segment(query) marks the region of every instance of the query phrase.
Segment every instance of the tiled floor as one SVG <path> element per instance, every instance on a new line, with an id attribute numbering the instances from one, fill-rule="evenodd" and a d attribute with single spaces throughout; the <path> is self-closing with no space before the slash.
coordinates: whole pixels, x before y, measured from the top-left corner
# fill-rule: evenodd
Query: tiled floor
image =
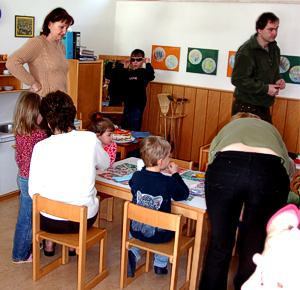
<path id="1" fill-rule="evenodd" d="M 13 198 L 0 202 L 0 285 L 0 289 L 4 290 L 8 289 L 25 290 L 67 290 L 76 289 L 76 281 L 77 277 L 76 268 L 76 257 L 71 257 L 69 264 L 60 267 L 36 282 L 32 281 L 32 264 L 22 264 L 16 265 L 11 262 L 11 258 L 12 242 L 18 207 L 18 198 Z M 110 275 L 93 289 L 101 289 L 110 290 L 119 289 L 120 253 L 121 229 L 122 201 L 115 201 L 114 221 L 111 223 L 103 221 L 102 224 L 108 231 L 108 248 L 107 261 Z M 132 290 L 157 290 L 168 289 L 169 281 L 169 276 L 156 276 L 152 270 L 149 274 L 142 275 L 125 289 Z M 97 248 L 96 247 L 88 251 L 87 270 L 89 274 L 93 274 L 92 270 L 97 268 L 97 260 L 93 258 L 97 255 Z M 182 270 L 180 268 L 180 277 L 184 276 L 185 260 L 184 258 Z M 49 259 L 42 255 L 44 260 Z"/>

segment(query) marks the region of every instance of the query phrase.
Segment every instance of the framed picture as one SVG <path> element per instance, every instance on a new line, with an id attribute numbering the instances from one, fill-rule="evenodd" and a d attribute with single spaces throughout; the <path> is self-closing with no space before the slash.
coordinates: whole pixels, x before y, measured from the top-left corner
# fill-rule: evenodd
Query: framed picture
<path id="1" fill-rule="evenodd" d="M 34 16 L 25 16 L 15 15 L 15 37 L 20 37 L 29 38 L 34 37 Z"/>

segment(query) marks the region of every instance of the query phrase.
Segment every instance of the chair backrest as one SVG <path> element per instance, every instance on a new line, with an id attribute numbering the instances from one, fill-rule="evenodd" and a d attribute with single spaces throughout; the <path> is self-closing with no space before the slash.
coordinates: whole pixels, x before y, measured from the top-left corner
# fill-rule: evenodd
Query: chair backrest
<path id="1" fill-rule="evenodd" d="M 300 172 L 298 173 L 296 173 L 293 178 L 290 185 L 291 189 L 291 191 L 292 191 L 297 194 L 300 195 Z"/>
<path id="2" fill-rule="evenodd" d="M 170 161 L 174 162 L 180 167 L 186 169 L 192 169 L 193 167 L 193 161 L 188 161 L 172 158 L 170 158 Z"/>
<path id="3" fill-rule="evenodd" d="M 126 200 L 124 207 L 124 218 L 137 221 L 154 227 L 159 227 L 159 228 L 176 232 L 176 231 L 180 231 L 181 223 L 181 215 L 174 214 L 162 212 L 143 207 L 132 203 Z"/>
<path id="4" fill-rule="evenodd" d="M 87 207 L 85 206 L 81 206 L 73 205 L 58 201 L 53 200 L 43 197 L 38 194 L 33 195 L 34 213 L 38 213 L 41 212 L 65 219 L 76 222 L 80 222 L 88 220 L 87 219 Z"/>

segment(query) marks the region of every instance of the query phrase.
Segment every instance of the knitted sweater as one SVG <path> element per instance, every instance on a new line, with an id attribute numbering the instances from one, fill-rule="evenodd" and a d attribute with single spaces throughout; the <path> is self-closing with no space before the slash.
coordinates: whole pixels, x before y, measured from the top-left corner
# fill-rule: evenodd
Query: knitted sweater
<path id="1" fill-rule="evenodd" d="M 44 96 L 48 93 L 53 91 L 60 90 L 67 93 L 67 81 L 68 63 L 65 57 L 65 50 L 63 44 L 60 42 L 49 42 L 44 35 L 29 39 L 26 43 L 9 57 L 6 63 L 7 68 L 14 76 L 27 85 L 32 86 L 36 81 L 41 85 L 41 89 L 37 92 L 40 96 Z M 29 73 L 23 66 L 27 62 L 29 69 Z"/>

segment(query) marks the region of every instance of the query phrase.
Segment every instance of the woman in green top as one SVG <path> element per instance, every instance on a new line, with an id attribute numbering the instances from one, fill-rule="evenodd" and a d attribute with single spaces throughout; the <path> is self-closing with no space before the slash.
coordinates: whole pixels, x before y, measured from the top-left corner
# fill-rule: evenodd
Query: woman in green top
<path id="1" fill-rule="evenodd" d="M 227 277 L 237 228 L 242 209 L 244 206 L 242 222 L 239 228 L 239 239 L 238 252 L 239 262 L 236 276 L 234 280 L 235 290 L 240 290 L 241 286 L 255 270 L 255 265 L 251 259 L 254 254 L 263 250 L 265 235 L 265 230 L 268 219 L 280 208 L 286 203 L 289 190 L 289 179 L 288 175 L 289 161 L 287 150 L 279 133 L 274 126 L 249 113 L 239 113 L 240 115 L 225 126 L 221 130 L 212 142 L 210 150 L 209 165 L 206 173 L 205 190 L 208 215 L 211 223 L 211 238 L 202 278 L 200 290 L 227 290 Z"/>

